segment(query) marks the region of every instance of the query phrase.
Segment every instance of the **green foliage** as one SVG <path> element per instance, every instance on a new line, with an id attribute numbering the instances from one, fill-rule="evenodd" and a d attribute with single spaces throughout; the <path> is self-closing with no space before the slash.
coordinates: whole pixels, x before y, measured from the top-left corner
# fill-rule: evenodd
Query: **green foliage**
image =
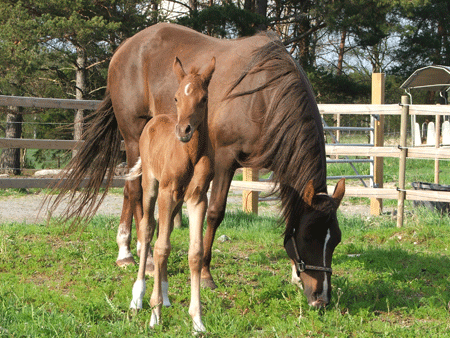
<path id="1" fill-rule="evenodd" d="M 255 34 L 258 25 L 267 23 L 267 19 L 259 15 L 240 8 L 231 2 L 228 2 L 221 5 L 214 5 L 206 7 L 199 11 L 195 11 L 189 15 L 179 18 L 176 22 L 182 25 L 190 27 L 203 33 L 218 37 L 224 38 L 248 36 Z"/>
<path id="2" fill-rule="evenodd" d="M 77 58 L 82 52 L 86 57 L 86 83 L 83 96 L 87 99 L 103 99 L 109 60 L 116 47 L 124 40 L 151 23 L 149 16 L 150 10 L 138 1 L 121 0 L 95 1 L 24 0 L 18 1 L 0 0 L 0 23 L 2 27 L 0 34 L 0 94 L 26 96 L 62 98 L 74 98 L 76 90 L 74 80 L 78 69 Z M 57 122 L 65 126 L 73 121 L 73 111 L 63 110 L 50 110 L 45 113 L 28 110 L 24 110 L 25 117 L 24 122 L 42 123 L 38 129 L 30 130 L 24 129 L 24 137 L 31 137 L 54 139 L 73 139 L 73 132 L 57 127 Z M 42 163 L 43 158 L 61 156 L 61 151 L 37 151 L 34 161 Z M 1 119 L 5 120 L 2 112 Z"/>
<path id="3" fill-rule="evenodd" d="M 391 30 L 393 18 L 388 16 L 392 11 L 394 3 L 393 1 L 365 0 L 349 0 L 333 2 L 331 14 L 327 18 L 330 28 L 339 31 L 344 29 L 353 35 L 358 45 L 362 47 L 375 46 L 388 36 Z"/>
<path id="4" fill-rule="evenodd" d="M 355 77 L 356 74 L 352 74 L 353 76 L 336 75 L 332 72 L 328 71 L 323 68 L 317 68 L 307 72 L 308 77 L 314 89 L 318 103 L 367 103 L 370 99 L 370 94 L 371 88 L 369 83 L 363 79 L 359 79 Z"/>
<path id="5" fill-rule="evenodd" d="M 448 24 L 450 16 L 450 3 L 446 0 L 430 0 L 414 5 L 405 6 L 401 8 L 401 15 L 404 19 L 404 23 L 401 28 L 401 39 L 396 55 L 401 62 L 399 67 L 394 68 L 394 71 L 406 77 L 419 68 L 430 65 L 441 65 L 450 66 L 450 42 L 448 38 L 450 31 Z"/>
<path id="6" fill-rule="evenodd" d="M 297 337 L 301 336 L 364 337 L 384 336 L 409 337 L 420 335 L 433 336 L 448 336 L 448 316 L 450 261 L 447 253 L 450 243 L 450 218 L 419 209 L 407 217 L 407 225 L 398 229 L 393 219 L 386 217 L 364 219 L 338 214 L 344 239 L 334 253 L 332 285 L 332 302 L 328 308 L 320 311 L 309 308 L 302 291 L 289 283 L 290 273 L 289 261 L 282 246 L 282 232 L 275 219 L 249 216 L 241 213 L 226 215 L 224 225 L 218 229 L 218 236 L 225 234 L 232 240 L 214 244 L 213 273 L 219 286 L 216 290 L 202 289 L 203 318 L 210 337 Z M 161 326 L 152 331 L 148 326 L 151 311 L 149 300 L 153 279 L 149 277 L 143 310 L 134 316 L 128 309 L 132 288 L 137 272 L 137 267 L 119 269 L 113 264 L 117 248 L 115 241 L 117 217 L 97 217 L 81 232 L 70 232 L 63 226 L 54 222 L 47 225 L 0 224 L 0 328 L 2 336 L 56 336 L 73 337 L 138 336 L 155 334 L 162 337 L 191 337 L 192 324 L 188 313 L 189 301 L 189 268 L 187 260 L 188 228 L 175 229 L 171 237 L 172 251 L 169 260 L 169 296 L 173 307 L 163 309 Z"/>

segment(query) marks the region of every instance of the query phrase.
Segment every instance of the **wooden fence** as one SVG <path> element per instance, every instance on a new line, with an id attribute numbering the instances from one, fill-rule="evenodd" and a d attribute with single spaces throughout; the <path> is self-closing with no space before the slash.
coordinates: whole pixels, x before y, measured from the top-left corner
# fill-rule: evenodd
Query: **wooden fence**
<path id="1" fill-rule="evenodd" d="M 439 119 L 441 115 L 450 115 L 450 107 L 446 106 L 414 105 L 409 106 L 405 100 L 402 104 L 389 105 L 377 104 L 356 105 L 338 104 L 319 104 L 320 114 L 387 115 L 402 115 L 402 124 L 401 128 L 404 132 L 401 137 L 406 138 L 407 115 L 434 115 Z M 414 159 L 450 159 L 450 148 L 437 145 L 431 148 L 415 147 L 406 147 L 406 142 L 401 146 L 367 146 L 351 147 L 339 145 L 326 144 L 326 156 L 342 156 L 385 157 L 399 157 L 402 164 L 407 158 Z M 405 200 L 416 200 L 450 202 L 450 192 L 413 190 L 405 190 L 404 182 L 399 182 L 397 189 L 381 188 L 368 188 L 347 186 L 346 191 L 346 197 L 363 197 L 383 199 L 399 199 L 399 218 L 401 222 L 397 225 L 401 225 L 403 212 L 401 203 Z M 13 106 L 68 109 L 96 109 L 100 101 L 86 101 L 51 99 L 32 98 L 0 96 L 0 106 Z M 77 141 L 21 139 L 8 139 L 2 138 L 0 142 L 0 148 L 58 149 L 73 149 Z M 0 189 L 11 188 L 44 188 L 54 184 L 59 180 L 55 178 L 0 178 Z M 232 181 L 231 189 L 239 189 L 249 192 L 269 192 L 274 188 L 273 183 L 256 181 L 255 173 L 244 175 L 249 181 Z M 113 180 L 113 187 L 120 187 L 124 185 L 124 177 L 118 177 Z M 405 172 L 405 166 L 401 164 L 399 176 L 404 178 Z M 332 186 L 329 191 L 334 191 Z"/>

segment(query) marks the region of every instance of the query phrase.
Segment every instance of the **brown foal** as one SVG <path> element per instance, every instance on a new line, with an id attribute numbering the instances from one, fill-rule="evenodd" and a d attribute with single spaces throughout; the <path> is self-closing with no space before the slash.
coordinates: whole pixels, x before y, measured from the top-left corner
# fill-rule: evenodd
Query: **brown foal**
<path id="1" fill-rule="evenodd" d="M 142 176 L 143 199 L 143 218 L 139 226 L 140 238 L 144 239 L 141 249 L 138 276 L 133 288 L 133 297 L 130 307 L 134 309 L 142 309 L 142 301 L 145 291 L 145 279 L 146 259 L 156 224 L 154 217 L 155 202 L 158 198 L 159 230 L 154 249 L 154 260 L 155 266 L 153 291 L 150 303 L 153 309 L 150 324 L 151 328 L 159 323 L 162 305 L 170 306 L 168 295 L 167 261 L 171 250 L 170 237 L 174 217 L 185 200 L 189 216 L 189 223 L 190 240 L 188 257 L 191 275 L 191 299 L 189 311 L 192 318 L 195 332 L 206 331 L 201 319 L 200 283 L 203 254 L 203 224 L 207 208 L 207 192 L 213 176 L 213 156 L 207 128 L 207 108 L 208 86 L 215 68 L 214 56 L 205 71 L 200 75 L 195 67 L 187 75 L 177 57 L 172 67 L 178 79 L 179 87 L 175 96 L 177 115 L 157 115 L 146 124 L 139 141 L 140 159 L 128 176 L 132 180 Z"/>

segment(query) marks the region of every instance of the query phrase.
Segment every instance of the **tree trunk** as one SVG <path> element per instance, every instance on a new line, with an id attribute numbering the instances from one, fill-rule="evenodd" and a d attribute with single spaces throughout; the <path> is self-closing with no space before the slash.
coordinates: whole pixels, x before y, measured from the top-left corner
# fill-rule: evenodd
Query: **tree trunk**
<path id="1" fill-rule="evenodd" d="M 16 148 L 12 149 L 3 149 L 0 159 L 0 167 L 3 168 L 2 173 L 12 174 L 16 175 L 20 175 L 21 172 L 20 167 L 20 148 Z M 22 132 L 22 127 L 23 117 L 20 113 L 20 107 L 10 107 L 11 113 L 7 113 L 7 122 L 5 132 L 5 138 L 21 138 Z"/>
<path id="2" fill-rule="evenodd" d="M 196 0 L 189 0 L 189 4 L 190 12 L 191 16 L 194 12 L 197 12 L 198 8 L 198 1 Z"/>
<path id="3" fill-rule="evenodd" d="M 255 12 L 260 15 L 266 18 L 267 14 L 267 0 L 256 0 L 255 3 Z M 267 25 L 265 24 L 261 24 L 256 28 L 260 31 L 268 30 L 267 29 Z"/>
<path id="4" fill-rule="evenodd" d="M 255 11 L 255 0 L 244 0 L 244 9 L 254 13 Z"/>
<path id="5" fill-rule="evenodd" d="M 76 77 L 76 99 L 81 100 L 85 99 L 86 83 L 86 53 L 84 49 L 80 47 L 77 47 L 77 54 Z M 78 141 L 82 139 L 83 129 L 84 110 L 78 109 L 75 114 L 74 123 L 74 140 Z M 77 153 L 73 150 L 73 157 Z"/>
<path id="6" fill-rule="evenodd" d="M 347 30 L 344 28 L 341 35 L 341 39 L 339 47 L 338 59 L 337 68 L 337 74 L 338 76 L 342 75 L 343 69 L 343 61 L 345 50 L 345 42 L 346 38 Z"/>
<path id="7" fill-rule="evenodd" d="M 158 21 L 159 5 L 159 1 L 156 0 L 152 0 L 151 2 L 152 6 L 152 21 L 155 25 Z"/>

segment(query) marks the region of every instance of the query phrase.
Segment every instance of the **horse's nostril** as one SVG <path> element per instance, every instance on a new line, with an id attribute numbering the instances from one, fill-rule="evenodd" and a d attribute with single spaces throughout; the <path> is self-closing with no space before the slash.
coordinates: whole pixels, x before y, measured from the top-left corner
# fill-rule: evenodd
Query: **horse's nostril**
<path id="1" fill-rule="evenodd" d="M 190 133 L 192 129 L 190 125 L 188 125 L 185 130 L 185 134 L 189 134 Z"/>

